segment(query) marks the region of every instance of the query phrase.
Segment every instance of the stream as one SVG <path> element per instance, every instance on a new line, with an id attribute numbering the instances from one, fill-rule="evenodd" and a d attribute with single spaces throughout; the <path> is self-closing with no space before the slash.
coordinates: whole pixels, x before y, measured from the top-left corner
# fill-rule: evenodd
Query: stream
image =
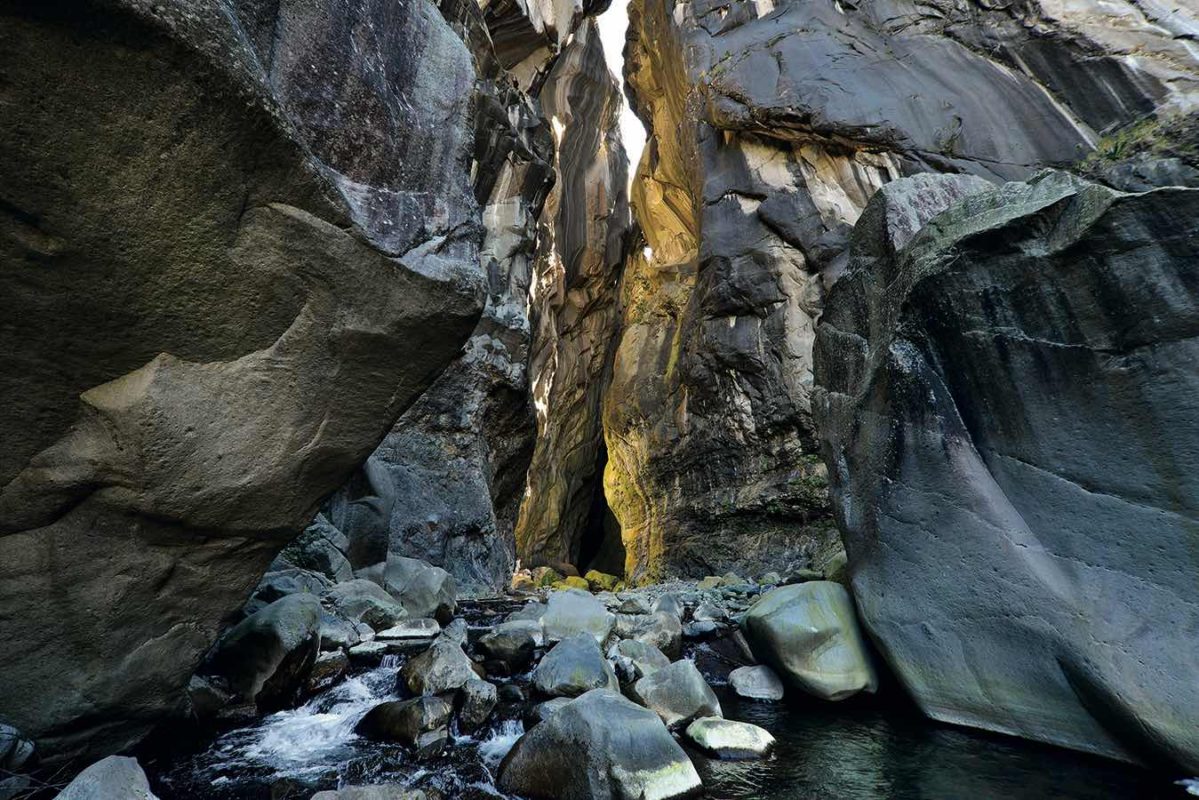
<path id="1" fill-rule="evenodd" d="M 1143 769 L 1015 739 L 933 724 L 907 704 L 870 699 L 831 704 L 797 698 L 777 704 L 740 700 L 723 685 L 727 670 L 720 653 L 701 643 L 687 649 L 718 693 L 726 718 L 751 722 L 769 730 L 778 741 L 770 757 L 759 761 L 717 761 L 688 750 L 706 786 L 706 797 L 715 800 L 809 800 L 835 798 L 907 800 L 958 800 L 962 798 L 1185 798 L 1183 790 Z M 451 744 L 440 756 L 420 761 L 402 747 L 368 741 L 353 734 L 354 726 L 375 703 L 396 699 L 396 673 L 402 661 L 390 655 L 378 667 L 362 669 L 300 707 L 227 728 L 205 738 L 186 736 L 142 757 L 156 792 L 165 800 L 308 800 L 316 790 L 355 784 L 388 783 L 439 791 L 447 800 L 477 800 L 506 797 L 495 788 L 494 776 L 501 760 L 523 731 L 521 703 L 500 704 L 487 728 L 469 737 L 452 730 Z M 487 629 L 486 620 L 473 620 L 472 637 Z M 528 673 L 509 680 L 523 687 L 530 681 Z"/>

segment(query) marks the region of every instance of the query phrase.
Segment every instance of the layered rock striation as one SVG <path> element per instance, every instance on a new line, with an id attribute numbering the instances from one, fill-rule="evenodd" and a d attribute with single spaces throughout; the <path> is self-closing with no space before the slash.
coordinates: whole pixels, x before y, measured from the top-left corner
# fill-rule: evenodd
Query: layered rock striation
<path id="1" fill-rule="evenodd" d="M 604 409 L 607 498 L 623 529 L 630 575 L 641 577 L 817 565 L 836 547 L 827 519 L 827 498 L 811 414 L 813 339 L 827 291 L 845 270 L 847 235 L 875 190 L 899 177 L 926 172 L 966 173 L 995 181 L 1026 177 L 1040 165 L 1070 163 L 1087 154 L 1102 134 L 1150 114 L 1183 111 L 1196 104 L 1195 13 L 1184 7 L 1156 10 L 1140 3 L 831 2 L 668 3 L 663 0 L 633 0 L 626 72 L 632 101 L 651 133 L 631 197 L 645 242 L 632 249 L 623 281 L 623 325 Z"/>
<path id="2" fill-rule="evenodd" d="M 1052 172 L 996 188 L 957 176 L 925 176 L 890 184 L 872 200 L 854 232 L 850 270 L 831 294 L 816 340 L 816 411 L 861 619 L 906 688 L 930 717 L 1107 755 L 1199 770 L 1199 696 L 1194 679 L 1196 610 L 1192 591 L 1198 568 L 1194 477 L 1199 431 L 1195 361 L 1199 354 L 1199 190 L 1175 187 L 1128 194 Z"/>

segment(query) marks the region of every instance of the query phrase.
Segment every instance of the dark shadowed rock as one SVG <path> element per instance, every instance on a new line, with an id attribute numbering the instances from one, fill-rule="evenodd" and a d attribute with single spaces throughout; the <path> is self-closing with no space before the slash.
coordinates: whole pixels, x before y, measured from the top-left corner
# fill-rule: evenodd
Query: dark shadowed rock
<path id="1" fill-rule="evenodd" d="M 970 196 L 932 219 L 909 240 L 888 235 L 893 217 L 911 211 L 885 193 L 876 198 L 855 231 L 850 271 L 834 291 L 817 342 L 817 411 L 861 617 L 903 684 L 927 713 L 936 718 L 1118 757 L 1169 760 L 1190 773 L 1199 770 L 1199 685 L 1192 679 L 1199 652 L 1193 578 L 1199 570 L 1194 519 L 1199 515 L 1195 441 L 1199 441 L 1198 329 L 1199 191 L 1180 187 L 1127 195 L 1059 173 L 1046 173 L 1027 183 L 1013 183 Z"/>
<path id="2" fill-rule="evenodd" d="M 469 51 L 432 2 L 192 0 L 87 2 L 7 3 L 0 30 L 7 113 L 0 115 L 0 177 L 5 199 L 0 226 L 0 318 L 21 321 L 0 330 L 3 453 L 0 457 L 0 635 L 0 715 L 34 737 L 47 757 L 92 757 L 128 748 L 181 704 L 191 672 L 280 549 L 312 520 L 319 504 L 363 462 L 394 420 L 459 353 L 481 310 L 485 282 L 479 263 L 481 224 L 471 182 L 476 74 Z"/>
<path id="3" fill-rule="evenodd" d="M 503 623 L 480 638 L 476 645 L 478 652 L 484 656 L 489 670 L 495 670 L 504 675 L 513 675 L 522 671 L 532 662 L 541 630 L 539 623 L 519 620 Z"/>
<path id="4" fill-rule="evenodd" d="M 407 661 L 401 669 L 400 679 L 410 692 L 417 694 L 441 694 L 458 691 L 468 682 L 479 677 L 472 662 L 459 643 L 442 635 L 427 650 Z"/>
<path id="5" fill-rule="evenodd" d="M 394 626 L 408 616 L 406 609 L 377 583 L 363 578 L 356 579 L 333 586 L 323 598 L 325 603 L 339 615 L 351 621 L 365 623 L 376 631 L 385 630 Z"/>
<path id="6" fill-rule="evenodd" d="M 593 689 L 602 688 L 619 691 L 619 684 L 611 666 L 604 656 L 594 638 L 584 632 L 564 639 L 550 649 L 533 672 L 532 685 L 540 694 L 551 697 L 572 697 L 581 695 Z"/>
<path id="7" fill-rule="evenodd" d="M 458 724 L 462 732 L 470 733 L 482 727 L 489 718 L 497 703 L 498 695 L 496 686 L 486 681 L 476 679 L 467 681 L 463 686 L 459 694 L 458 705 Z"/>
<path id="8" fill-rule="evenodd" d="M 236 695 L 245 701 L 257 703 L 261 709 L 270 710 L 285 706 L 294 701 L 319 653 L 321 607 L 316 597 L 308 594 L 295 594 L 280 599 L 242 621 L 222 637 L 209 657 L 203 669 L 204 673 L 222 678 Z"/>
<path id="9" fill-rule="evenodd" d="M 453 710 L 449 703 L 435 696 L 423 696 L 411 700 L 386 702 L 372 708 L 355 727 L 354 732 L 372 740 L 394 742 L 419 748 L 438 738 L 445 738 L 447 725 Z"/>
<path id="10" fill-rule="evenodd" d="M 519 739 L 499 768 L 498 783 L 500 790 L 542 800 L 627 800 L 631 798 L 657 798 L 664 800 L 697 796 L 702 790 L 702 783 L 689 759 L 655 714 L 611 692 L 596 689 L 563 706 Z"/>

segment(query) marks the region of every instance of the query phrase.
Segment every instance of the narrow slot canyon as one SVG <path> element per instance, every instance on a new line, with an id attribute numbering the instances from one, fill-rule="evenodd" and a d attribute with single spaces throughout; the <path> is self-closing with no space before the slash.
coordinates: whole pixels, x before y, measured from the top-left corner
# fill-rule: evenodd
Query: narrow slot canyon
<path id="1" fill-rule="evenodd" d="M 1199 620 L 1194 604 L 1199 518 L 1199 7 L 1193 1 L 517 0 L 12 0 L 0 7 L 0 378 L 0 800 L 730 800 L 1182 797 L 1199 793 Z"/>

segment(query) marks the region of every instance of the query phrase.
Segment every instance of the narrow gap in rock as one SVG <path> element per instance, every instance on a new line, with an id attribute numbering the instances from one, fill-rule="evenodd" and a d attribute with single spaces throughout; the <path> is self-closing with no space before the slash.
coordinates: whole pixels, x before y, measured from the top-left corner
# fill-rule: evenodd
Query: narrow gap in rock
<path id="1" fill-rule="evenodd" d="M 578 567 L 581 573 L 594 570 L 623 577 L 625 567 L 625 553 L 619 522 L 608 505 L 603 487 L 603 475 L 607 460 L 607 449 L 602 444 L 597 459 L 597 466 L 594 480 L 595 486 L 586 526 L 582 537 L 578 559 Z"/>

